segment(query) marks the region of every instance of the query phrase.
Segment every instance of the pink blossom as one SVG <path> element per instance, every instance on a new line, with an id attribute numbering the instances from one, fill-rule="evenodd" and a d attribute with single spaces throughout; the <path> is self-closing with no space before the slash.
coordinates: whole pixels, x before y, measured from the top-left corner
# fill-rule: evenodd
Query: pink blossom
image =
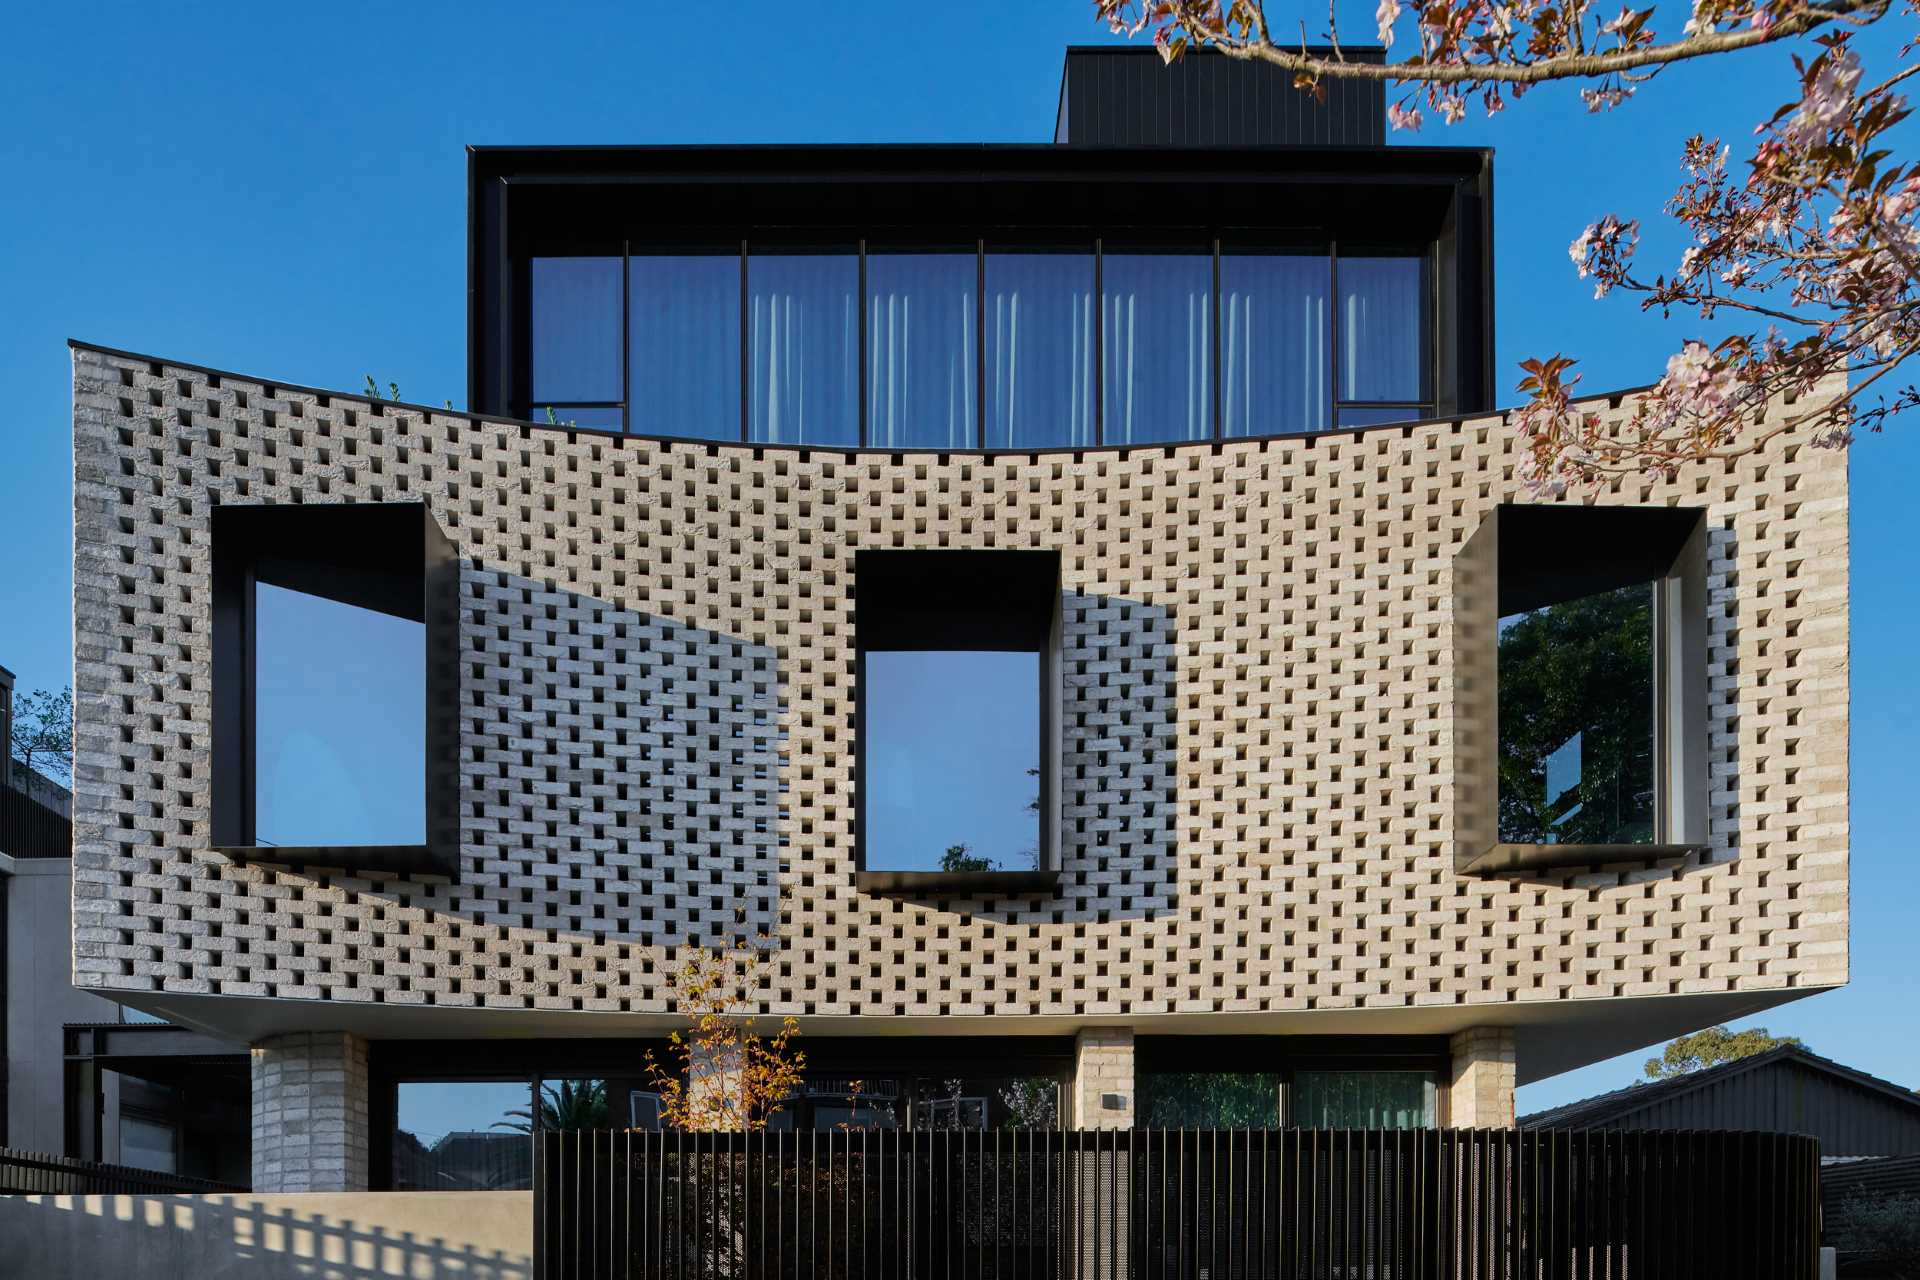
<path id="1" fill-rule="evenodd" d="M 1401 104 L 1392 104 L 1387 109 L 1388 122 L 1395 130 L 1404 129 L 1410 131 L 1418 131 L 1422 123 L 1421 113 L 1417 107 L 1406 107 Z"/>
<path id="2" fill-rule="evenodd" d="M 1398 0 L 1380 0 L 1376 13 L 1378 24 L 1378 40 L 1383 47 L 1390 47 L 1393 39 L 1393 28 L 1403 8 Z"/>

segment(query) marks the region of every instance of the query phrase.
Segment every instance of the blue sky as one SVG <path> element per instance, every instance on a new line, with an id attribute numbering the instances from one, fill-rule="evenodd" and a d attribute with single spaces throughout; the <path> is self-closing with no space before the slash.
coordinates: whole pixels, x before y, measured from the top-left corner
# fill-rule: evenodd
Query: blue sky
<path id="1" fill-rule="evenodd" d="M 0 209 L 0 369 L 8 404 L 0 463 L 0 659 L 29 689 L 70 680 L 70 336 L 285 380 L 353 390 L 371 372 L 415 401 L 464 403 L 464 145 L 468 143 L 1039 141 L 1051 138 L 1063 45 L 1100 39 L 1086 0 L 1001 0 L 920 9 L 852 0 L 831 10 L 742 4 L 724 25 L 688 24 L 651 5 L 30 6 L 14 14 L 0 62 L 0 158 L 9 179 Z M 1428 130 L 1423 141 L 1496 146 L 1499 382 L 1510 387 L 1519 358 L 1558 351 L 1580 354 L 1588 391 L 1648 383 L 1692 320 L 1647 320 L 1624 298 L 1596 304 L 1568 265 L 1567 244 L 1593 216 L 1611 209 L 1649 217 L 1648 261 L 1670 261 L 1675 239 L 1650 224 L 1675 181 L 1680 143 L 1694 129 L 1739 141 L 1793 91 L 1784 53 L 1763 52 L 1669 72 L 1614 116 L 1589 118 L 1567 89 L 1540 89 L 1496 120 Z M 1903 798 L 1912 792 L 1909 726 L 1920 722 L 1920 680 L 1906 654 L 1920 614 L 1908 581 L 1919 516 L 1910 495 L 1920 448 L 1904 427 L 1859 444 L 1854 457 L 1853 987 L 1784 1008 L 1762 1020 L 1858 1067 L 1916 1085 L 1920 1039 L 1907 982 L 1917 959 L 1909 916 L 1920 887 Z M 1525 1090 L 1522 1107 L 1539 1107 L 1632 1078 L 1640 1055 Z M 1349 39 L 1370 29 L 1370 2 L 1341 4 Z M 1286 9 L 1319 31 L 1322 8 Z"/>

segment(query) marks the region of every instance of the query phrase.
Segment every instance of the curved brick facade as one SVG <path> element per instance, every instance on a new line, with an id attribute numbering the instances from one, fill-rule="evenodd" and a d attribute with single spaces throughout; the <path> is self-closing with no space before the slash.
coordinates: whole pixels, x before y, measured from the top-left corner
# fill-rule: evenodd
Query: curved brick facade
<path id="1" fill-rule="evenodd" d="M 768 1007 L 804 1015 L 1129 1015 L 1444 1006 L 1826 986 L 1846 980 L 1847 500 L 1845 454 L 1803 449 L 1618 486 L 1597 501 L 1702 504 L 1711 512 L 1711 851 L 1665 865 L 1481 879 L 1455 874 L 1451 836 L 1450 572 L 1453 555 L 1493 503 L 1517 500 L 1515 437 L 1496 419 L 1251 442 L 1040 456 L 861 455 L 651 442 L 496 423 L 284 388 L 82 348 L 75 351 L 77 722 L 75 971 L 79 985 L 112 990 L 562 1011 L 664 1009 L 658 946 L 768 929 L 783 938 Z M 379 880 L 228 864 L 209 845 L 208 513 L 213 503 L 426 500 L 462 555 L 463 867 L 459 882 Z M 1058 547 L 1066 585 L 1062 890 L 1049 901 L 914 901 L 857 894 L 853 881 L 851 566 L 855 547 Z"/>

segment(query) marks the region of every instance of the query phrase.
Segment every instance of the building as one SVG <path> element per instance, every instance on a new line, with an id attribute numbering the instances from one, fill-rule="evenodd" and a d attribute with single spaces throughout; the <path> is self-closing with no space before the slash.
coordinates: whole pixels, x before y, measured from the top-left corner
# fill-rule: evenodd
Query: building
<path id="1" fill-rule="evenodd" d="M 1911 1089 L 1858 1071 L 1794 1045 L 1785 1045 L 1765 1052 L 1664 1080 L 1644 1083 L 1522 1117 L 1521 1128 L 1633 1130 L 1734 1130 L 1809 1134 L 1820 1139 L 1822 1157 L 1830 1160 L 1920 1154 L 1920 1096 Z"/>
<path id="2" fill-rule="evenodd" d="M 1194 56 L 1148 100 L 1149 53 L 1071 52 L 1053 145 L 477 149 L 470 154 L 470 413 L 394 403 L 76 343 L 76 984 L 172 1023 L 251 1045 L 254 1191 L 474 1184 L 496 1161 L 484 1137 L 535 1124 L 654 1122 L 645 1053 L 681 1022 L 667 980 L 682 947 L 765 946 L 744 1006 L 802 1024 L 815 1124 L 857 1104 L 898 1125 L 1512 1125 L 1514 1085 L 1839 985 L 1847 979 L 1847 475 L 1844 455 L 1799 448 L 1542 501 L 1513 478 L 1522 445 L 1494 407 L 1490 152 L 1384 144 L 1377 88 L 1318 107 L 1251 69 Z M 1587 407 L 1617 424 L 1632 402 L 1614 395 Z"/>

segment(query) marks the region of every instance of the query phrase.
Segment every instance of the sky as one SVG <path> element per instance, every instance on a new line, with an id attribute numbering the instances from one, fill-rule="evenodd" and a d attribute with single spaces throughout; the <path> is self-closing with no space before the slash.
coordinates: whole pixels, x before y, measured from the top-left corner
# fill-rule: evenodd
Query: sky
<path id="1" fill-rule="evenodd" d="M 0 58 L 0 357 L 8 411 L 0 423 L 0 658 L 27 690 L 71 681 L 70 337 L 285 381 L 355 390 L 372 374 L 413 402 L 465 404 L 465 144 L 1039 141 L 1051 139 L 1064 45 L 1102 40 L 1087 0 L 995 0 L 936 7 L 849 0 L 829 11 L 740 2 L 723 24 L 690 24 L 657 5 L 479 3 L 405 5 L 39 5 L 14 13 Z M 1498 382 L 1510 388 L 1523 357 L 1578 354 L 1588 392 L 1650 383 L 1682 336 L 1711 333 L 1695 318 L 1644 318 L 1629 298 L 1596 302 L 1570 266 L 1566 247 L 1589 221 L 1608 210 L 1647 218 L 1646 261 L 1672 262 L 1677 238 L 1657 225 L 1685 137 L 1696 130 L 1740 142 L 1795 89 L 1784 52 L 1763 51 L 1670 70 L 1612 116 L 1589 117 L 1567 87 L 1540 88 L 1497 118 L 1426 130 L 1420 142 L 1495 146 Z M 1914 767 L 1907 727 L 1920 721 L 1920 676 L 1907 653 L 1920 613 L 1909 585 L 1920 515 L 1910 497 L 1920 446 L 1905 423 L 1855 446 L 1853 462 L 1853 985 L 1774 1011 L 1758 1021 L 1866 1071 L 1920 1085 L 1920 1028 L 1910 987 L 1917 954 L 1909 918 L 1920 884 L 1905 808 Z M 1643 1053 L 1523 1089 L 1523 1111 L 1628 1082 Z M 1371 3 L 1341 0 L 1345 39 L 1371 30 Z M 1318 35 L 1324 6 L 1284 8 Z M 1885 52 L 1903 36 L 1892 19 L 1870 45 Z"/>

